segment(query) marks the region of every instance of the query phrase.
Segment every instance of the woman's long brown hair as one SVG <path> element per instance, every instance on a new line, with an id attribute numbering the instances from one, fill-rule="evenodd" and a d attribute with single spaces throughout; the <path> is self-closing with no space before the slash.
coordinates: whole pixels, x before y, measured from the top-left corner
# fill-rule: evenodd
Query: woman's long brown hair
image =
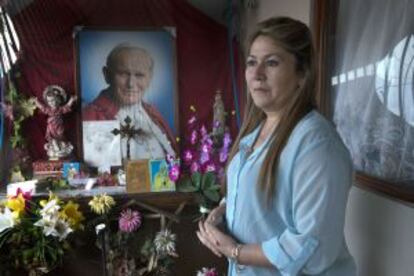
<path id="1" fill-rule="evenodd" d="M 276 187 L 277 170 L 279 162 L 280 155 L 290 136 L 294 128 L 301 119 L 315 107 L 315 56 L 310 31 L 304 23 L 287 17 L 278 17 L 276 18 L 271 18 L 260 23 L 250 37 L 248 47 L 249 51 L 256 38 L 260 36 L 264 36 L 269 37 L 274 40 L 276 44 L 295 56 L 297 72 L 303 76 L 303 85 L 293 94 L 291 99 L 287 105 L 283 108 L 280 121 L 277 127 L 271 134 L 271 141 L 262 166 L 259 175 L 256 185 L 266 196 L 266 203 L 271 204 Z M 255 105 L 249 92 L 245 108 L 243 124 L 230 152 L 227 165 L 229 164 L 239 150 L 239 145 L 241 138 L 252 132 L 266 117 L 265 113 Z"/>

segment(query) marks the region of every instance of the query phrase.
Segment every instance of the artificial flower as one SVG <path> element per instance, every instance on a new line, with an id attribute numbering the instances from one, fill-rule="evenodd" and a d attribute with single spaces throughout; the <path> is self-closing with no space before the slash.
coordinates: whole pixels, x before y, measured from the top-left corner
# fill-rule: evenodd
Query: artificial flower
<path id="1" fill-rule="evenodd" d="M 202 137 L 206 137 L 208 134 L 208 133 L 206 128 L 203 124 L 201 128 L 200 127 L 200 132 L 202 136 Z"/>
<path id="2" fill-rule="evenodd" d="M 63 218 L 69 222 L 70 227 L 74 229 L 78 229 L 82 227 L 81 222 L 85 219 L 83 215 L 79 210 L 79 204 L 69 201 L 63 208 L 60 214 L 62 218 Z"/>
<path id="3" fill-rule="evenodd" d="M 228 152 L 226 151 L 220 151 L 219 156 L 219 160 L 221 163 L 225 163 L 228 157 Z"/>
<path id="4" fill-rule="evenodd" d="M 200 156 L 200 160 L 199 160 L 201 165 L 203 165 L 209 161 L 210 161 L 210 154 L 203 151 Z"/>
<path id="5" fill-rule="evenodd" d="M 55 236 L 59 238 L 60 242 L 61 241 L 67 237 L 73 230 L 70 226 L 68 222 L 62 219 L 58 219 L 56 222 L 55 227 L 57 235 Z"/>
<path id="6" fill-rule="evenodd" d="M 171 181 L 175 182 L 179 179 L 180 173 L 180 168 L 178 164 L 174 164 L 169 170 L 168 174 Z"/>
<path id="7" fill-rule="evenodd" d="M 11 210 L 13 211 L 13 215 L 15 219 L 19 218 L 24 211 L 25 209 L 25 200 L 22 193 L 19 193 L 17 196 L 9 198 L 6 202 L 5 206 Z"/>
<path id="8" fill-rule="evenodd" d="M 168 164 L 170 164 L 174 162 L 175 160 L 174 156 L 170 154 L 167 154 L 166 156 L 166 160 Z"/>
<path id="9" fill-rule="evenodd" d="M 204 172 L 214 172 L 216 171 L 216 167 L 214 163 L 208 163 L 205 167 Z"/>
<path id="10" fill-rule="evenodd" d="M 57 204 L 57 200 L 55 199 L 54 199 L 50 201 L 41 209 L 40 213 L 42 216 L 43 217 L 57 217 L 59 211 L 61 207 Z"/>
<path id="11" fill-rule="evenodd" d="M 196 162 L 192 162 L 190 169 L 191 173 L 199 172 L 200 171 L 200 167 L 198 163 Z"/>
<path id="12" fill-rule="evenodd" d="M 191 125 L 195 123 L 197 121 L 196 116 L 193 116 L 188 120 L 188 124 Z"/>
<path id="13" fill-rule="evenodd" d="M 175 251 L 175 247 L 176 235 L 171 233 L 168 229 L 166 229 L 157 233 L 155 238 L 154 240 L 154 244 L 156 251 L 159 255 L 164 255 L 177 256 L 176 252 Z"/>
<path id="14" fill-rule="evenodd" d="M 198 134 L 196 130 L 193 130 L 191 133 L 190 142 L 193 146 L 194 145 L 197 143 L 198 139 Z"/>
<path id="15" fill-rule="evenodd" d="M 56 204 L 60 204 L 60 200 L 58 196 L 51 191 L 49 192 L 49 196 L 47 200 L 43 199 L 45 200 L 40 200 L 39 204 L 41 205 L 39 206 L 45 207 L 48 203 L 49 202 L 53 200 L 57 201 L 56 202 Z"/>
<path id="16" fill-rule="evenodd" d="M 115 186 L 118 184 L 116 178 L 111 175 L 110 173 L 106 172 L 105 172 L 99 176 L 97 180 L 96 185 L 101 186 Z"/>
<path id="17" fill-rule="evenodd" d="M 112 197 L 105 194 L 102 195 L 94 196 L 92 200 L 88 203 L 92 210 L 94 212 L 99 215 L 105 214 L 109 212 L 111 208 L 115 205 L 115 202 L 113 198 Z"/>
<path id="18" fill-rule="evenodd" d="M 66 238 L 69 233 L 73 232 L 73 231 L 72 227 L 71 229 L 68 222 L 64 220 L 57 217 L 44 217 L 35 223 L 34 225 L 43 228 L 43 232 L 45 236 L 52 236 L 57 237 L 61 241 Z"/>
<path id="19" fill-rule="evenodd" d="M 0 233 L 9 228 L 12 228 L 15 224 L 15 220 L 13 217 L 13 215 L 9 208 L 5 207 L 7 208 L 4 208 L 4 212 L 2 213 L 0 213 Z"/>
<path id="20" fill-rule="evenodd" d="M 198 271 L 196 276 L 217 276 L 219 275 L 216 269 L 214 268 L 207 268 L 203 267 L 202 270 Z"/>
<path id="21" fill-rule="evenodd" d="M 17 195 L 12 197 L 12 198 L 16 198 L 20 193 L 26 201 L 31 200 L 32 198 L 32 192 L 31 190 L 26 192 L 25 192 L 20 188 L 18 188 L 16 194 Z"/>
<path id="22" fill-rule="evenodd" d="M 185 150 L 184 153 L 183 158 L 186 163 L 190 163 L 193 159 L 193 154 L 191 150 Z"/>
<path id="23" fill-rule="evenodd" d="M 119 229 L 123 232 L 125 232 L 130 233 L 135 231 L 140 227 L 142 222 L 141 218 L 141 214 L 137 211 L 134 211 L 130 209 L 125 209 L 127 210 L 122 211 L 119 220 Z"/>

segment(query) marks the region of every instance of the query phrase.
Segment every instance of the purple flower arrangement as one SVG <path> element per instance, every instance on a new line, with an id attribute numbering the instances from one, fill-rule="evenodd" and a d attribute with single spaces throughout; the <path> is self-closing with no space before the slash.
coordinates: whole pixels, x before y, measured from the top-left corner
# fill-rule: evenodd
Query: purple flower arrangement
<path id="1" fill-rule="evenodd" d="M 190 107 L 194 114 L 190 118 L 187 123 L 188 129 L 189 146 L 182 153 L 181 163 L 176 159 L 167 155 L 167 160 L 169 172 L 169 176 L 172 181 L 178 182 L 177 186 L 177 190 L 183 192 L 194 192 L 198 193 L 201 207 L 209 209 L 213 205 L 219 201 L 220 197 L 220 186 L 219 184 L 224 176 L 224 170 L 231 144 L 230 132 L 226 131 L 220 135 L 216 135 L 209 133 L 205 125 L 199 123 L 199 121 L 195 113 L 195 109 Z M 213 127 L 218 127 L 219 122 L 214 122 Z"/>

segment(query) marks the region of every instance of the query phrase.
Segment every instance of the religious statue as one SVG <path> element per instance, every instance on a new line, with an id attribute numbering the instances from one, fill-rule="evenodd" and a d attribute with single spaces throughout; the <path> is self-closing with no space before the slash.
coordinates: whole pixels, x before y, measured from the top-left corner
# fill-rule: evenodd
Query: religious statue
<path id="1" fill-rule="evenodd" d="M 224 134 L 226 126 L 225 125 L 225 119 L 226 113 L 224 108 L 224 104 L 221 95 L 221 91 L 217 90 L 213 107 L 213 122 L 212 135 L 215 136 L 220 136 Z"/>
<path id="2" fill-rule="evenodd" d="M 73 149 L 73 145 L 64 139 L 64 128 L 62 115 L 71 111 L 72 106 L 77 99 L 77 97 L 72 95 L 65 105 L 67 97 L 66 92 L 60 86 L 54 85 L 47 86 L 43 92 L 43 101 L 47 104 L 45 105 L 36 98 L 35 103 L 41 112 L 48 115 L 46 133 L 46 142 L 44 147 L 50 160 L 58 160 L 69 156 Z"/>

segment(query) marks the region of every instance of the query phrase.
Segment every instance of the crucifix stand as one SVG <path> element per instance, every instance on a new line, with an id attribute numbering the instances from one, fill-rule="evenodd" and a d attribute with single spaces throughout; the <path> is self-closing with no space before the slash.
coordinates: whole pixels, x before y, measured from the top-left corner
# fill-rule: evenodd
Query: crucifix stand
<path id="1" fill-rule="evenodd" d="M 120 123 L 120 129 L 116 128 L 112 130 L 112 134 L 121 136 L 121 140 L 126 138 L 126 145 L 127 147 L 126 152 L 127 156 L 127 160 L 131 160 L 130 151 L 130 143 L 131 139 L 138 135 L 143 135 L 146 133 L 140 128 L 136 128 L 131 124 L 132 122 L 131 118 L 128 115 L 124 120 L 125 124 Z"/>

